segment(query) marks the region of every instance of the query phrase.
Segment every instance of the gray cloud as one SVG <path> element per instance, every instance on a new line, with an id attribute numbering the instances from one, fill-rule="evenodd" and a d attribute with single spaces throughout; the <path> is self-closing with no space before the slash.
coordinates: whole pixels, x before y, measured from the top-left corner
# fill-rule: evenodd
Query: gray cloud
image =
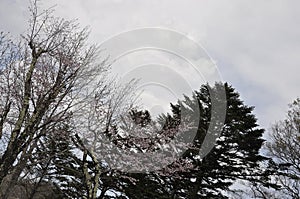
<path id="1" fill-rule="evenodd" d="M 258 1 L 260 0 L 248 1 L 233 0 L 229 1 L 204 1 L 193 0 L 189 1 L 169 0 L 155 0 L 149 1 L 129 0 L 125 1 L 119 0 L 112 1 L 108 0 L 89 0 L 85 1 L 75 0 L 71 2 L 66 0 L 42 1 L 43 7 L 48 7 L 57 3 L 56 11 L 57 15 L 70 19 L 77 18 L 82 25 L 91 25 L 91 42 L 100 43 L 111 36 L 123 31 L 143 27 L 164 27 L 180 31 L 191 37 L 202 44 L 217 63 L 224 80 L 233 84 L 241 94 L 247 104 L 256 106 L 256 112 L 260 122 L 264 127 L 268 127 L 270 123 L 283 118 L 288 104 L 299 95 L 300 53 L 300 14 L 298 10 L 300 2 L 291 0 Z M 16 0 L 18 1 L 1 0 L 0 5 L 0 28 L 16 34 L 26 30 L 26 12 L 27 6 L 26 1 Z"/>

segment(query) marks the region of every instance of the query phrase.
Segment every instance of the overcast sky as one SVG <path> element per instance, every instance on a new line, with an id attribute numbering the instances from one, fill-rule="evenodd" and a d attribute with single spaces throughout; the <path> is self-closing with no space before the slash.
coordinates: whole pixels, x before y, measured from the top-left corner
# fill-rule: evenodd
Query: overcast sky
<path id="1" fill-rule="evenodd" d="M 100 43 L 118 33 L 133 29 L 147 27 L 162 27 L 178 31 L 185 34 L 201 44 L 216 63 L 223 79 L 231 84 L 236 88 L 247 105 L 252 105 L 256 107 L 255 112 L 261 125 L 266 128 L 276 121 L 284 118 L 287 108 L 287 104 L 299 96 L 300 52 L 300 1 L 284 0 L 280 1 L 276 0 L 270 1 L 253 0 L 249 1 L 233 0 L 228 1 L 174 0 L 82 0 L 42 0 L 42 7 L 46 8 L 56 4 L 56 15 L 70 19 L 77 18 L 82 26 L 90 25 L 91 31 L 91 41 Z M 9 31 L 15 36 L 25 31 L 28 14 L 27 10 L 28 2 L 23 0 L 0 0 L 0 30 Z"/>

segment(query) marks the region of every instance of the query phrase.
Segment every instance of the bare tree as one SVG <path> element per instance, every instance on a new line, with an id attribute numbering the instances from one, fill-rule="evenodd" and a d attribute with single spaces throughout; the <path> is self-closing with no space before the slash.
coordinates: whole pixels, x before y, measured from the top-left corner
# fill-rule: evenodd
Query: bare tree
<path id="1" fill-rule="evenodd" d="M 267 145 L 268 153 L 273 157 L 275 162 L 278 163 L 278 173 L 274 177 L 275 182 L 282 187 L 282 193 L 283 193 L 290 198 L 300 198 L 300 98 L 297 98 L 293 103 L 289 105 L 289 110 L 286 119 L 278 122 L 272 126 L 271 137 L 271 141 Z"/>
<path id="2" fill-rule="evenodd" d="M 89 32 L 86 28 L 81 29 L 76 22 L 53 17 L 51 8 L 39 13 L 37 1 L 33 1 L 30 7 L 31 17 L 29 23 L 30 25 L 26 35 L 23 35 L 19 43 L 15 44 L 2 32 L 0 36 L 0 130 L 1 151 L 0 168 L 1 198 L 6 198 L 12 189 L 32 158 L 32 154 L 36 153 L 38 148 L 45 137 L 52 133 L 59 132 L 68 136 L 67 131 L 58 131 L 62 125 L 69 122 L 78 115 L 82 113 L 92 94 L 97 93 L 99 98 L 107 99 L 112 85 L 108 82 L 107 75 L 110 67 L 106 58 L 99 57 L 99 49 L 94 45 L 88 45 L 87 41 Z M 93 157 L 92 152 L 83 151 Z M 97 188 L 93 188 L 94 196 Z M 96 159 L 92 160 L 97 164 Z M 33 164 L 38 165 L 38 161 Z"/>

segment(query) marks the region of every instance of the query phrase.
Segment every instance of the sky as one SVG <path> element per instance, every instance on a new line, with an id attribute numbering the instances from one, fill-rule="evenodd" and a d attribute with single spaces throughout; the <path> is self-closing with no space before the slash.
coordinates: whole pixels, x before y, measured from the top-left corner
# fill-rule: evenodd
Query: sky
<path id="1" fill-rule="evenodd" d="M 260 125 L 268 130 L 271 124 L 284 118 L 289 104 L 299 96 L 300 52 L 300 1 L 294 0 L 278 0 L 268 1 L 254 0 L 250 1 L 238 0 L 226 0 L 222 1 L 212 0 L 208 1 L 200 0 L 115 0 L 50 0 L 43 0 L 39 3 L 43 9 L 55 5 L 55 15 L 69 19 L 77 19 L 82 26 L 89 26 L 91 30 L 90 42 L 101 43 L 119 33 L 145 27 L 158 27 L 177 31 L 192 39 L 203 47 L 216 65 L 223 81 L 229 82 L 240 94 L 246 105 L 255 106 L 254 112 Z M 20 0 L 0 0 L 0 30 L 7 31 L 16 36 L 26 31 L 28 18 L 28 1 Z M 169 60 L 168 64 L 177 64 L 182 62 L 163 53 L 148 52 L 144 51 L 142 55 L 137 54 L 129 59 L 123 61 L 123 65 L 128 63 L 142 65 L 147 59 L 156 57 L 160 63 Z"/>

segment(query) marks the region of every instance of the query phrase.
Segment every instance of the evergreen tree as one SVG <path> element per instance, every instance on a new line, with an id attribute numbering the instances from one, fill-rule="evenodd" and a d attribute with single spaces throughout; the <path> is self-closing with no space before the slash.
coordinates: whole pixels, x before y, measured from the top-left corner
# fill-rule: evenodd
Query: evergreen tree
<path id="1" fill-rule="evenodd" d="M 252 112 L 253 108 L 244 104 L 239 95 L 234 89 L 226 83 L 225 85 L 227 105 L 227 115 L 224 123 L 221 117 L 212 119 L 211 116 L 218 117 L 217 114 L 212 113 L 212 95 L 217 96 L 219 92 L 222 92 L 222 84 L 217 84 L 212 88 L 207 85 L 202 86 L 200 90 L 195 92 L 192 98 L 186 97 L 175 105 L 172 105 L 172 115 L 164 115 L 159 118 L 160 122 L 165 121 L 164 131 L 177 125 L 184 120 L 180 115 L 188 115 L 192 118 L 200 118 L 191 122 L 197 126 L 197 132 L 193 141 L 193 145 L 185 151 L 181 157 L 172 164 L 160 171 L 146 173 L 122 174 L 128 176 L 131 180 L 122 180 L 121 178 L 117 184 L 111 184 L 115 189 L 125 193 L 129 198 L 227 198 L 225 192 L 230 190 L 230 186 L 239 180 L 262 184 L 264 186 L 274 186 L 268 182 L 269 171 L 260 166 L 268 163 L 268 159 L 260 154 L 259 151 L 264 141 L 262 137 L 264 130 L 258 127 L 257 120 Z M 215 123 L 214 126 L 217 128 L 221 127 L 221 134 L 217 139 L 213 148 L 203 159 L 199 154 L 200 149 L 205 144 L 204 139 L 209 133 L 209 127 L 213 119 Z M 200 117 L 196 115 L 200 113 Z"/>

